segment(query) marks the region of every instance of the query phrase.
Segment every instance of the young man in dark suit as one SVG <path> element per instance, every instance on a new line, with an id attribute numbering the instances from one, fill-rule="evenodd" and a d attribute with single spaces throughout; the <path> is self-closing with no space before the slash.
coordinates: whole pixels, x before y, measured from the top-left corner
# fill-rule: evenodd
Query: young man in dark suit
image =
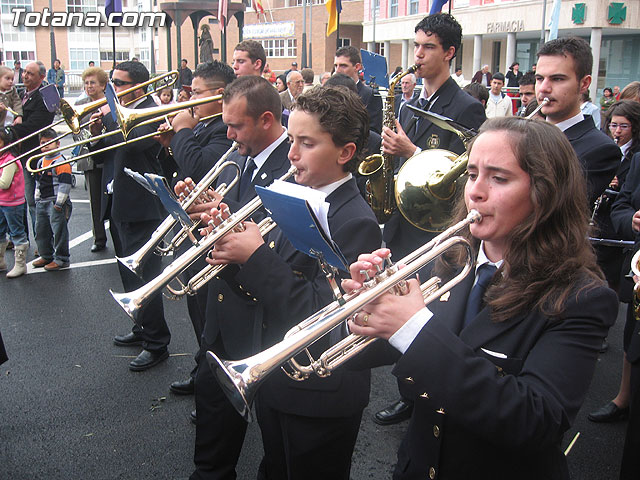
<path id="1" fill-rule="evenodd" d="M 612 139 L 597 129 L 590 116 L 584 116 L 580 109 L 582 94 L 588 90 L 592 79 L 591 74 L 593 63 L 593 57 L 589 44 L 581 38 L 572 37 L 553 40 L 544 44 L 538 52 L 538 60 L 536 70 L 536 95 L 539 105 L 546 97 L 551 101 L 541 109 L 547 121 L 554 124 L 564 132 L 572 145 L 586 173 L 589 207 L 592 208 L 596 199 L 601 195 L 614 177 L 621 158 L 621 152 Z"/>
<path id="2" fill-rule="evenodd" d="M 215 199 L 211 202 L 193 206 L 188 213 L 197 214 L 210 211 L 222 201 L 229 206 L 230 212 L 236 212 L 256 196 L 254 185 L 266 186 L 286 173 L 291 167 L 287 157 L 289 149 L 286 132 L 281 123 L 282 106 L 279 95 L 269 82 L 262 77 L 249 75 L 241 77 L 226 87 L 223 100 L 223 121 L 227 126 L 227 137 L 238 144 L 238 150 L 230 155 L 229 160 L 237 163 L 242 173 L 241 180 L 223 197 L 210 190 L 208 194 Z M 190 478 L 199 479 L 234 478 L 236 465 L 242 446 L 246 429 L 246 423 L 229 402 L 213 376 L 207 362 L 200 362 L 196 375 L 195 386 L 196 412 L 196 435 L 194 461 L 196 468 Z M 236 322 L 238 314 L 252 304 L 251 298 L 236 295 L 222 279 L 212 279 L 207 286 L 208 294 L 205 323 L 201 340 L 201 352 L 213 350 L 228 358 L 243 358 L 252 352 L 250 343 L 254 333 L 252 324 L 248 328 L 245 322 Z M 217 184 L 230 183 L 234 174 L 227 168 L 218 179 Z M 252 217 L 255 221 L 264 218 L 264 211 L 258 211 Z"/>
<path id="3" fill-rule="evenodd" d="M 196 184 L 200 181 L 221 157 L 228 151 L 232 143 L 227 137 L 227 128 L 222 119 L 222 99 L 193 107 L 194 116 L 187 110 L 182 111 L 171 120 L 172 132 L 163 133 L 158 139 L 162 145 L 169 148 L 172 153 L 171 160 L 175 164 L 176 172 L 170 182 L 174 185 L 179 181 L 189 178 Z M 224 92 L 224 88 L 236 78 L 231 67 L 216 60 L 199 64 L 195 71 L 192 83 L 192 100 L 220 95 Z M 187 296 L 187 305 L 198 343 L 200 342 L 205 320 L 206 302 L 207 294 L 206 289 L 200 289 L 196 294 Z M 170 390 L 178 394 L 194 394 L 195 367 L 188 380 L 172 382 Z M 196 262 L 185 271 L 184 280 L 187 281 L 205 265 L 204 260 Z M 179 255 L 191 247 L 191 242 L 185 241 L 175 254 Z M 168 130 L 170 125 L 164 124 L 160 126 L 160 131 Z M 218 116 L 201 121 L 203 118 L 218 114 Z"/>
<path id="4" fill-rule="evenodd" d="M 406 103 L 450 118 L 467 127 L 478 129 L 485 119 L 485 111 L 482 104 L 460 89 L 449 73 L 450 63 L 455 57 L 461 45 L 462 31 L 461 27 L 451 15 L 439 13 L 425 17 L 415 28 L 414 55 L 417 66 L 416 75 L 423 79 L 423 89 L 420 96 Z M 425 149 L 437 148 L 449 150 L 461 155 L 465 150 L 463 143 L 455 133 L 442 129 L 425 119 L 418 119 L 409 108 L 403 107 L 400 112 L 397 133 L 386 127 L 383 130 L 383 147 L 386 152 L 398 157 L 397 168 L 401 167 L 408 158 Z M 393 251 L 395 258 L 401 258 L 432 238 L 434 234 L 423 231 L 410 224 L 397 210 L 384 226 L 384 238 L 386 245 Z M 401 400 L 374 415 L 374 419 L 381 424 L 392 424 L 409 417 L 411 410 L 410 404 Z"/>
<path id="5" fill-rule="evenodd" d="M 294 381 L 281 371 L 276 371 L 261 385 L 256 402 L 256 411 L 262 434 L 265 454 L 257 477 L 263 479 L 325 479 L 348 480 L 352 455 L 363 411 L 369 397 L 369 371 L 355 372 L 339 368 L 326 378 L 311 377 L 303 382 Z M 368 245 L 381 245 L 381 235 L 375 216 L 360 195 L 352 174 L 360 160 L 367 134 L 368 116 L 357 94 L 341 87 L 317 87 L 300 95 L 291 115 L 289 160 L 296 169 L 295 182 L 325 193 L 329 204 L 328 221 L 331 237 L 348 260 L 355 259 Z M 246 298 L 244 310 L 231 318 L 227 315 L 226 324 L 245 325 L 244 347 L 257 352 L 281 341 L 289 329 L 333 300 L 331 290 L 316 260 L 296 250 L 280 231 L 271 233 L 265 242 L 255 224 L 247 224 L 244 232 L 231 234 L 217 244 L 211 255 L 213 264 L 234 264 L 226 269 L 224 276 L 228 287 L 241 299 Z M 313 356 L 319 354 L 342 337 L 340 332 L 334 331 L 311 348 Z"/>
<path id="6" fill-rule="evenodd" d="M 132 142 L 134 138 L 157 131 L 158 122 L 134 128 L 127 138 L 127 143 L 118 147 L 95 156 L 96 163 L 103 163 L 103 178 L 102 219 L 110 219 L 110 230 L 115 251 L 117 257 L 125 257 L 137 251 L 149 238 L 167 214 L 157 197 L 153 195 L 123 171 L 125 167 L 137 172 L 162 174 L 157 156 L 160 146 L 151 138 L 140 141 Z M 164 315 L 162 295 L 156 295 L 142 310 L 138 320 L 129 334 L 115 336 L 114 343 L 119 346 L 142 345 L 143 350 L 128 366 L 133 371 L 142 371 L 150 368 L 168 358 L 167 346 L 170 340 L 170 334 Z M 112 82 L 117 93 L 149 80 L 149 72 L 141 62 L 126 61 L 118 64 L 112 73 Z M 161 256 L 150 255 L 140 278 L 119 262 L 118 267 L 125 291 L 135 290 L 157 276 L 161 269 Z M 155 108 L 155 102 L 149 97 L 144 97 L 146 88 L 142 87 L 119 98 L 120 103 L 134 109 Z M 91 117 L 95 122 L 89 127 L 93 136 L 100 134 L 104 125 L 107 131 L 119 130 L 119 127 L 110 114 L 103 116 L 100 111 Z M 94 151 L 106 147 L 116 145 L 124 141 L 122 134 L 116 134 L 93 143 L 89 148 Z"/>
<path id="7" fill-rule="evenodd" d="M 335 73 L 343 73 L 351 77 L 356 83 L 358 93 L 367 109 L 370 119 L 370 129 L 377 133 L 381 133 L 382 123 L 382 100 L 380 96 L 375 94 L 372 88 L 365 85 L 360 79 L 358 73 L 362 68 L 362 62 L 359 50 L 353 46 L 346 46 L 338 49 L 335 54 L 334 63 Z"/>

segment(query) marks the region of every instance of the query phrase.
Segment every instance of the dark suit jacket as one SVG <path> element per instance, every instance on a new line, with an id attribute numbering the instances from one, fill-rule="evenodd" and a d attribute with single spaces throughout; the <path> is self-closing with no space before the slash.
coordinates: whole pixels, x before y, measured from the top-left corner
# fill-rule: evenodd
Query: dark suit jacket
<path id="1" fill-rule="evenodd" d="M 109 218 L 121 222 L 134 222 L 162 220 L 168 215 L 160 201 L 132 178 L 123 171 L 125 167 L 140 173 L 148 172 L 162 174 L 157 157 L 160 146 L 155 140 L 149 138 L 144 140 L 126 144 L 112 150 L 94 156 L 95 162 L 103 164 L 102 181 L 103 196 L 102 207 L 102 218 Z M 116 134 L 99 141 L 88 148 L 93 151 L 123 142 L 122 134 Z M 154 123 L 134 128 L 128 135 L 128 140 L 156 131 L 159 123 Z M 117 123 L 112 120 L 111 115 L 107 115 L 102 118 L 107 131 L 118 130 Z M 140 109 L 155 107 L 155 101 L 148 97 L 135 108 Z M 113 179 L 113 193 L 111 200 L 107 194 L 107 184 Z M 109 211 L 109 203 L 113 203 Z"/>
<path id="2" fill-rule="evenodd" d="M 220 117 L 217 117 L 195 136 L 192 129 L 182 129 L 174 135 L 171 141 L 171 147 L 173 154 L 173 158 L 178 168 L 175 180 L 182 180 L 187 177 L 192 178 L 196 183 L 200 181 L 226 151 L 231 147 L 232 141 L 226 137 L 227 128 Z"/>
<path id="3" fill-rule="evenodd" d="M 370 129 L 380 134 L 382 127 L 382 98 L 378 95 L 374 94 L 373 89 L 367 86 L 360 80 L 357 84 L 357 91 L 363 102 L 369 114 L 370 122 Z"/>
<path id="4" fill-rule="evenodd" d="M 604 191 L 615 175 L 621 160 L 621 151 L 611 138 L 597 129 L 590 116 L 585 116 L 584 120 L 564 131 L 579 159 L 586 174 L 589 205 L 591 209 L 595 201 Z"/>
<path id="5" fill-rule="evenodd" d="M 279 231 L 271 235 L 267 243 L 259 248 L 232 279 L 244 288 L 237 291 L 239 295 L 257 299 L 256 308 L 248 320 L 261 326 L 261 343 L 255 347 L 261 350 L 281 341 L 288 330 L 312 314 L 329 304 L 333 298 L 327 282 L 316 260 L 296 250 Z M 316 417 L 345 417 L 359 413 L 368 404 L 369 392 L 369 371 L 354 372 L 339 369 L 327 378 L 318 378 L 314 375 L 304 382 L 293 381 L 278 369 L 262 385 L 259 392 L 259 400 L 267 403 L 270 408 L 289 414 Z M 328 219 L 332 238 L 339 246 L 349 263 L 355 261 L 360 253 L 371 251 L 381 245 L 380 229 L 371 210 L 360 195 L 353 178 L 326 197 L 330 204 Z M 342 336 L 337 333 L 329 335 L 312 348 L 312 352 L 318 355 Z M 244 321 L 236 316 L 233 323 Z"/>
<path id="6" fill-rule="evenodd" d="M 437 99 L 430 109 L 434 113 L 446 116 L 469 128 L 478 129 L 486 118 L 485 111 L 481 103 L 461 90 L 453 79 L 449 77 L 436 93 Z M 425 119 L 421 120 L 416 130 L 414 114 L 407 108 L 402 108 L 399 120 L 404 130 L 415 145 L 423 149 L 434 148 L 450 150 L 458 154 L 464 153 L 465 149 L 464 145 L 457 135 L 449 131 L 444 130 Z M 410 225 L 397 210 L 385 225 L 384 230 L 384 239 L 393 252 L 395 248 L 395 257 L 400 258 L 434 236 Z M 401 157 L 397 163 L 397 169 L 407 160 Z M 417 97 L 408 103 L 414 105 L 419 101 Z"/>
<path id="7" fill-rule="evenodd" d="M 636 153 L 631 160 L 629 170 L 624 183 L 617 198 L 612 207 L 610 216 L 612 224 L 617 234 L 623 239 L 639 241 L 639 234 L 632 229 L 632 218 L 635 212 L 640 210 L 640 153 Z"/>
<path id="8" fill-rule="evenodd" d="M 256 340 L 260 338 L 261 332 L 261 326 L 248 319 L 247 311 L 252 312 L 256 308 L 250 297 L 236 295 L 223 279 L 214 279 L 208 283 L 208 293 L 206 319 L 202 341 L 203 347 L 209 349 L 217 341 L 221 341 L 227 354 L 236 359 L 245 357 L 253 353 Z M 262 167 L 253 177 L 253 185 L 267 186 L 287 172 L 290 167 L 290 163 L 288 159 L 289 143 L 284 140 L 272 153 Z M 255 189 L 247 189 L 242 198 L 238 198 L 239 189 L 237 184 L 227 194 L 222 201 L 228 205 L 231 212 L 234 213 L 256 196 Z M 247 158 L 235 152 L 228 159 L 238 163 L 242 172 Z M 217 183 L 229 183 L 232 176 L 231 169 L 226 169 L 220 176 Z M 236 265 L 228 265 L 223 272 L 225 276 L 232 276 L 237 269 Z M 255 221 L 259 221 L 266 215 L 262 209 L 250 217 Z M 237 318 L 240 312 L 243 318 Z"/>
<path id="9" fill-rule="evenodd" d="M 7 361 L 9 359 L 8 358 L 4 345 L 1 334 L 0 335 L 0 365 Z"/>
<path id="10" fill-rule="evenodd" d="M 394 113 L 396 118 L 398 118 L 401 105 L 403 105 L 402 98 L 403 98 L 403 94 L 401 93 L 395 97 L 394 104 Z M 414 94 L 410 100 L 408 100 L 408 102 L 415 101 L 416 98 L 419 97 L 420 93 L 418 92 L 414 92 Z"/>
<path id="11" fill-rule="evenodd" d="M 414 403 L 414 410 L 406 435 L 401 444 L 394 479 L 426 479 L 432 467 L 438 479 L 490 478 L 499 480 L 526 479 L 569 479 L 566 462 L 561 447 L 564 433 L 570 428 L 587 393 L 602 341 L 616 318 L 618 303 L 615 293 L 604 286 L 580 290 L 585 281 L 577 281 L 575 293 L 569 296 L 561 319 L 553 319 L 536 310 L 525 312 L 505 322 L 495 323 L 490 320 L 489 308 L 485 307 L 468 326 L 461 330 L 467 298 L 475 277 L 470 275 L 451 291 L 447 301 L 437 300 L 427 306 L 434 314 L 398 361 L 393 371 Z M 372 349 L 385 353 L 386 342 L 376 342 Z"/>
<path id="12" fill-rule="evenodd" d="M 39 90 L 36 90 L 23 105 L 23 114 L 22 123 L 9 127 L 14 133 L 17 138 L 22 138 L 52 123 L 54 119 L 55 114 L 47 110 Z M 29 151 L 39 146 L 39 139 L 37 135 L 20 143 L 20 151 L 25 152 Z M 28 158 L 24 158 L 20 161 L 24 167 Z"/>

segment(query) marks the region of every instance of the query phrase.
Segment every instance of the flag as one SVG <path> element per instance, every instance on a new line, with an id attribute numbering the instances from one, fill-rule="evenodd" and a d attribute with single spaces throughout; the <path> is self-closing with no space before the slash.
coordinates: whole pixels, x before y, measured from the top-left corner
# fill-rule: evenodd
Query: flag
<path id="1" fill-rule="evenodd" d="M 110 15 L 116 13 L 120 13 L 120 15 L 114 15 L 111 20 L 112 23 L 121 23 L 122 17 L 121 12 L 122 14 L 122 0 L 105 0 L 105 16 L 109 19 Z"/>
<path id="2" fill-rule="evenodd" d="M 228 8 L 228 0 L 219 0 L 218 11 L 218 22 L 220 29 L 224 34 L 225 28 L 227 22 Z"/>
<path id="3" fill-rule="evenodd" d="M 337 30 L 338 24 L 338 16 L 342 9 L 341 0 L 327 0 L 326 5 L 325 5 L 329 15 L 326 34 L 328 36 Z"/>
<path id="4" fill-rule="evenodd" d="M 558 28 L 560 16 L 560 12 L 561 0 L 554 0 L 553 8 L 550 20 L 549 27 L 550 29 L 549 40 L 557 39 L 558 33 Z"/>
<path id="5" fill-rule="evenodd" d="M 436 13 L 440 13 L 444 4 L 446 4 L 448 0 L 433 0 L 429 14 L 431 15 Z"/>
<path id="6" fill-rule="evenodd" d="M 262 0 L 252 0 L 252 6 L 257 15 L 263 14 L 264 16 L 265 12 L 262 4 Z"/>

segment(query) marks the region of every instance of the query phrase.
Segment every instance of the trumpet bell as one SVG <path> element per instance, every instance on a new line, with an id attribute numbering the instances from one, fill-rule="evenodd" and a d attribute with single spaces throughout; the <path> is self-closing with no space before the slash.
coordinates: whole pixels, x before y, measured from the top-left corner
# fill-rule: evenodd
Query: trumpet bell
<path id="1" fill-rule="evenodd" d="M 207 351 L 207 359 L 210 367 L 216 379 L 230 402 L 246 422 L 253 422 L 253 416 L 250 409 L 255 395 L 256 389 L 252 387 L 253 383 L 250 374 L 250 365 L 242 361 L 233 361 L 223 360 L 217 357 L 212 351 Z"/>
<path id="2" fill-rule="evenodd" d="M 423 151 L 407 160 L 398 173 L 396 180 L 395 197 L 398 208 L 407 221 L 419 229 L 431 232 L 439 232 L 443 230 L 450 224 L 454 200 L 464 187 L 466 176 L 458 177 L 452 182 L 442 182 L 444 178 L 459 165 L 458 155 L 450 151 L 439 149 L 431 149 Z"/>
<path id="3" fill-rule="evenodd" d="M 132 296 L 133 292 L 117 293 L 110 289 L 109 291 L 112 296 L 130 318 L 137 324 L 138 315 L 140 311 L 141 306 L 141 302 L 136 298 Z"/>

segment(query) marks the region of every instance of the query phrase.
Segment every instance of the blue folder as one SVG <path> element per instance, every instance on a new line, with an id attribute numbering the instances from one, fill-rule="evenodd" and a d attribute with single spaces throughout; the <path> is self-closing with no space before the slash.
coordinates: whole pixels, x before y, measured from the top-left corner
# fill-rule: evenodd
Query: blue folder
<path id="1" fill-rule="evenodd" d="M 364 72 L 364 79 L 367 84 L 371 83 L 372 81 L 379 86 L 387 88 L 389 87 L 387 63 L 385 57 L 378 54 L 362 49 L 360 50 Z"/>
<path id="2" fill-rule="evenodd" d="M 256 191 L 270 215 L 287 238 L 296 249 L 312 257 L 321 259 L 334 267 L 344 271 L 348 271 L 348 262 L 338 247 L 323 230 L 319 221 L 306 200 L 282 194 L 260 186 L 256 186 Z"/>

